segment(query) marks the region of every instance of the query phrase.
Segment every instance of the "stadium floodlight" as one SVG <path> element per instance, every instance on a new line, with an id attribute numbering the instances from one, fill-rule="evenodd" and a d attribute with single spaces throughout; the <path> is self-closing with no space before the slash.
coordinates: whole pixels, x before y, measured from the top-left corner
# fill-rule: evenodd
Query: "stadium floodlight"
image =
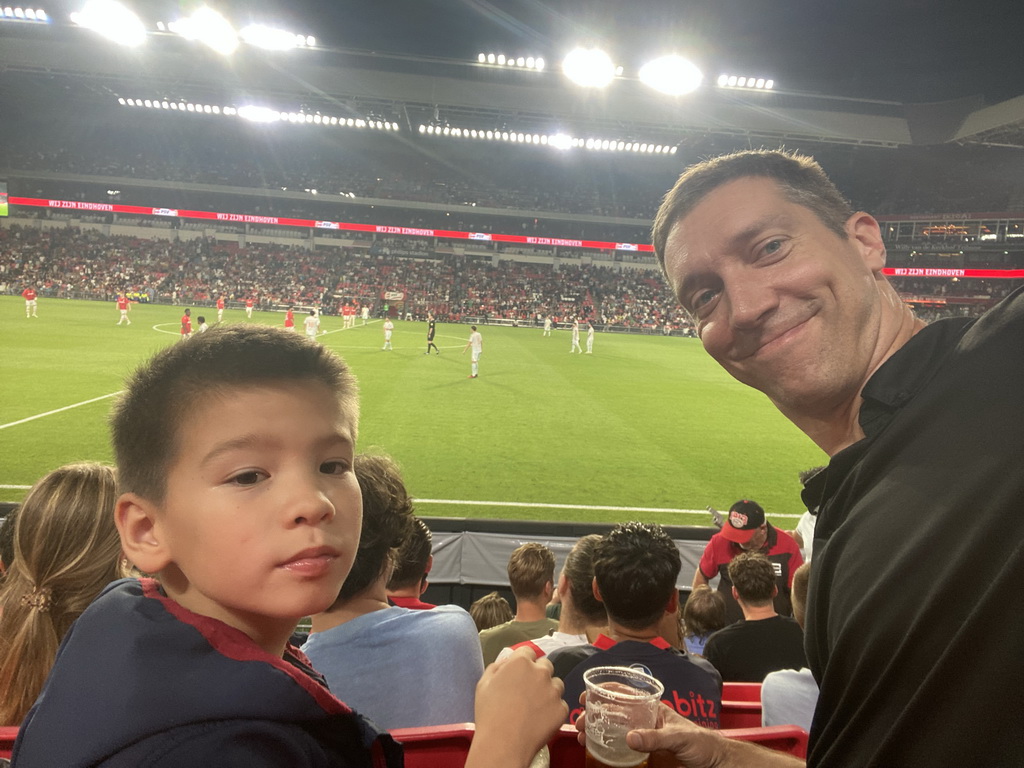
<path id="1" fill-rule="evenodd" d="M 676 55 L 667 55 L 646 63 L 639 71 L 639 77 L 641 82 L 662 93 L 673 96 L 683 95 L 694 91 L 700 86 L 703 75 L 696 65 L 687 59 Z"/>
<path id="2" fill-rule="evenodd" d="M 239 117 L 252 122 L 261 123 L 268 123 L 280 121 L 282 117 L 281 113 L 268 107 L 252 105 L 246 105 L 238 108 L 237 113 Z"/>
<path id="3" fill-rule="evenodd" d="M 239 37 L 248 44 L 267 50 L 275 50 L 280 51 L 292 49 L 301 45 L 305 45 L 305 37 L 285 30 L 260 24 L 251 24 L 240 30 Z"/>
<path id="4" fill-rule="evenodd" d="M 71 21 L 79 26 L 89 29 L 118 44 L 135 48 L 145 42 L 146 32 L 144 25 L 136 14 L 115 0 L 89 0 L 82 10 L 71 14 Z"/>
<path id="5" fill-rule="evenodd" d="M 572 82 L 583 87 L 590 87 L 599 88 L 608 86 L 614 78 L 616 69 L 608 54 L 598 49 L 590 49 L 578 48 L 568 54 L 563 62 L 563 72 Z"/>
<path id="6" fill-rule="evenodd" d="M 229 22 L 218 12 L 208 7 L 202 7 L 197 10 L 189 17 L 172 22 L 169 26 L 171 31 L 187 39 L 201 42 L 222 55 L 228 55 L 234 52 L 238 45 L 238 36 Z"/>

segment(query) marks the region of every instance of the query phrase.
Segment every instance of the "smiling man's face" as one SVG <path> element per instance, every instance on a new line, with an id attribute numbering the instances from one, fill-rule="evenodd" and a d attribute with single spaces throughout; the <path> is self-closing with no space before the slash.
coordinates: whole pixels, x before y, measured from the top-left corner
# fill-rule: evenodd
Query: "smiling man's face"
<path id="1" fill-rule="evenodd" d="M 775 181 L 760 177 L 746 177 L 726 183 L 712 191 L 672 228 L 665 247 L 665 270 L 672 288 L 683 307 L 693 315 L 705 350 L 736 379 L 767 394 L 786 414 L 824 412 L 856 395 L 870 374 L 883 310 L 877 280 L 885 260 L 876 221 L 865 214 L 854 214 L 846 224 L 847 238 L 839 238 L 810 210 L 787 199 Z"/>

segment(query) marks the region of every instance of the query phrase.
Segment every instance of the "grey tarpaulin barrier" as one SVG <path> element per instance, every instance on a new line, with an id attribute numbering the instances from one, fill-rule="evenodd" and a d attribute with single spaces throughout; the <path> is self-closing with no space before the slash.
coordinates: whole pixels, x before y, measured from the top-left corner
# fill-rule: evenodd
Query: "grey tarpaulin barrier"
<path id="1" fill-rule="evenodd" d="M 431 586 L 425 598 L 431 602 L 454 603 L 466 606 L 478 597 L 494 589 L 508 594 L 507 562 L 512 552 L 523 543 L 536 542 L 549 547 L 556 557 L 556 578 L 566 556 L 579 537 L 592 533 L 604 534 L 611 530 L 613 524 L 594 524 L 455 518 L 422 517 L 432 532 L 434 562 L 429 578 Z M 665 526 L 665 530 L 672 537 L 680 551 L 682 563 L 678 585 L 680 589 L 689 589 L 696 568 L 707 542 L 716 530 L 710 527 L 678 526 Z"/>

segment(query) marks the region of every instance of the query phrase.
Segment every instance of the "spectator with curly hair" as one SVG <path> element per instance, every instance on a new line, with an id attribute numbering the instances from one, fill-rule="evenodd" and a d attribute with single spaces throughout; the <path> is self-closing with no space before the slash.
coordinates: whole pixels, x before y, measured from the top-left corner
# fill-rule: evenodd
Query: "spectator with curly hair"
<path id="1" fill-rule="evenodd" d="M 474 721 L 474 689 L 484 670 L 474 621 L 465 610 L 456 606 L 441 606 L 427 611 L 389 605 L 386 586 L 392 572 L 398 550 L 413 531 L 413 505 L 395 462 L 385 455 L 356 455 L 354 466 L 363 498 L 363 522 L 358 551 L 351 571 L 332 607 L 312 618 L 312 633 L 302 649 L 336 696 L 386 730 Z"/>
<path id="2" fill-rule="evenodd" d="M 548 654 L 556 675 L 563 678 L 565 685 L 564 700 L 569 706 L 571 723 L 584 711 L 578 700 L 584 689 L 583 675 L 587 670 L 601 666 L 642 666 L 666 687 L 662 698 L 681 715 L 704 727 L 718 728 L 721 699 L 721 677 L 707 661 L 674 648 L 664 637 L 676 625 L 679 599 L 677 582 L 681 566 L 681 556 L 675 543 L 659 525 L 631 522 L 617 526 L 596 545 L 593 558 L 595 596 L 605 605 L 608 621 L 608 632 L 597 637 L 593 644 L 561 648 Z"/>

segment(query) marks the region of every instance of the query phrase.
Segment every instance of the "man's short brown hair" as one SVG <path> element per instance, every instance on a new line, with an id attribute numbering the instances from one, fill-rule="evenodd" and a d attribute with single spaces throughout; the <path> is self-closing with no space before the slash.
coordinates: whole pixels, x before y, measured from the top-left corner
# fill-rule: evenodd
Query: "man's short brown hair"
<path id="1" fill-rule="evenodd" d="M 531 599 L 539 597 L 544 591 L 546 585 L 553 582 L 555 561 L 552 552 L 546 547 L 538 543 L 531 542 L 522 545 L 513 552 L 509 559 L 507 571 L 512 591 L 516 598 Z"/>
<path id="2" fill-rule="evenodd" d="M 664 268 L 666 243 L 675 224 L 687 215 L 710 193 L 726 183 L 743 178 L 758 177 L 771 179 L 777 184 L 786 199 L 811 211 L 825 226 L 842 239 L 846 239 L 845 223 L 854 212 L 849 203 L 813 158 L 790 151 L 761 149 L 737 152 L 705 160 L 686 169 L 665 197 L 655 217 L 652 229 L 652 243 L 660 265 Z"/>
<path id="3" fill-rule="evenodd" d="M 745 552 L 735 556 L 728 566 L 728 575 L 740 598 L 746 603 L 755 607 L 761 607 L 772 602 L 776 585 L 776 579 L 773 566 L 766 556 L 758 552 Z"/>

